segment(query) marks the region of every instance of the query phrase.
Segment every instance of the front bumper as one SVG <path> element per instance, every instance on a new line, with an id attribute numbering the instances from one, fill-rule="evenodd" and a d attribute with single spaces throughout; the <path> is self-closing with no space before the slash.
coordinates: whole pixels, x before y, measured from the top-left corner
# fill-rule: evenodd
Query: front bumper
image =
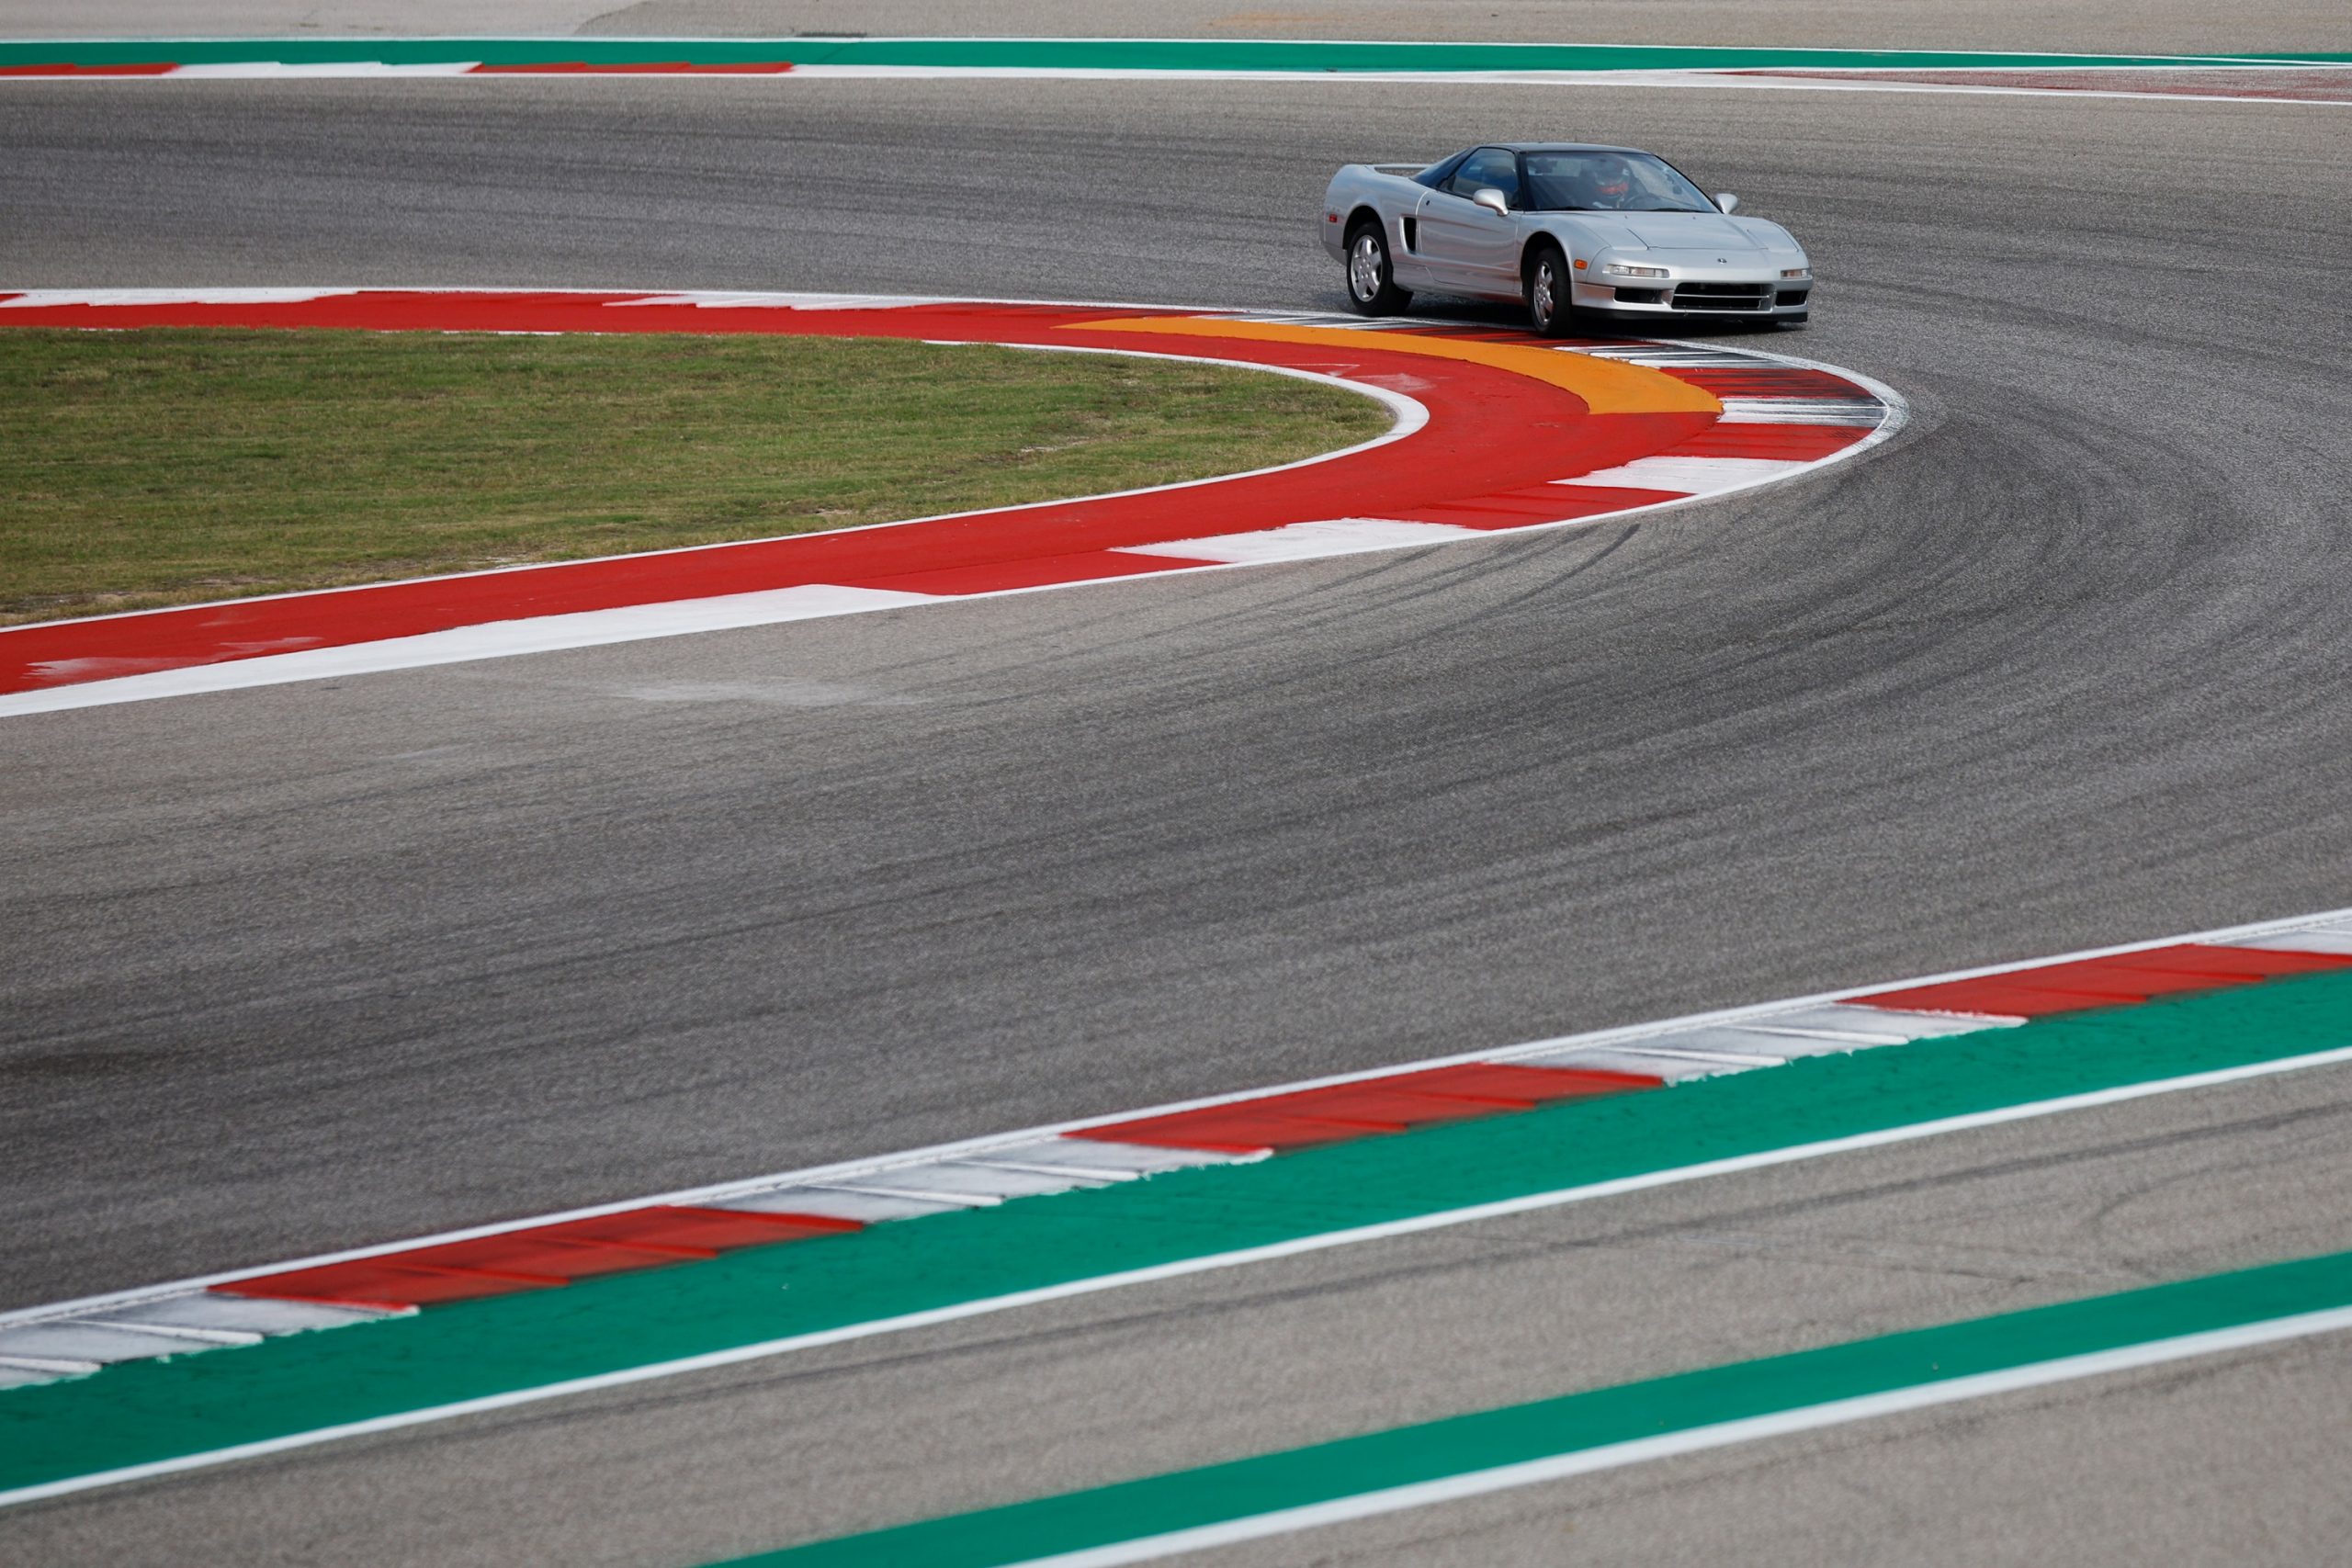
<path id="1" fill-rule="evenodd" d="M 1574 284 L 1574 304 L 1589 313 L 1630 320 L 1668 316 L 1687 319 L 1768 320 L 1801 318 L 1808 312 L 1815 282 L 1811 276 L 1784 280 L 1774 271 L 1736 273 L 1673 267 L 1668 277 L 1595 281 L 1580 276 Z"/>

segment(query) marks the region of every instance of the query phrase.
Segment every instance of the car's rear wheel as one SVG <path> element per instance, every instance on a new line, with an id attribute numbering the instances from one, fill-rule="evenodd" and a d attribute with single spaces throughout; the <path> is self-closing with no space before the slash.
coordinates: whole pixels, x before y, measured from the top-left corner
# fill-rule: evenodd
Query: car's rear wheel
<path id="1" fill-rule="evenodd" d="M 1577 327 L 1577 314 L 1572 300 L 1572 274 L 1564 253 L 1555 243 L 1544 240 L 1530 252 L 1523 272 L 1523 292 L 1532 329 L 1540 335 L 1553 337 L 1568 335 Z"/>
<path id="2" fill-rule="evenodd" d="M 1350 230 L 1346 248 L 1346 270 L 1348 295 L 1352 308 L 1361 315 L 1378 316 L 1396 313 L 1410 304 L 1411 293 L 1396 286 L 1383 229 L 1377 222 L 1363 220 Z"/>

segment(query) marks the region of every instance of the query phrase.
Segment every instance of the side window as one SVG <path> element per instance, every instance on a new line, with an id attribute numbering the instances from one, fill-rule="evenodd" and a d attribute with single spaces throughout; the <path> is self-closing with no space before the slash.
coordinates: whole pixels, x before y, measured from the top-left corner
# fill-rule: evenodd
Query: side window
<path id="1" fill-rule="evenodd" d="M 1501 191 L 1514 209 L 1521 205 L 1515 153 L 1503 149 L 1487 148 L 1474 152 L 1446 183 L 1446 190 L 1467 199 L 1480 188 L 1494 188 Z"/>
<path id="2" fill-rule="evenodd" d="M 1430 167 L 1412 176 L 1415 182 L 1433 189 L 1445 190 L 1452 175 L 1469 154 L 1457 153 Z"/>

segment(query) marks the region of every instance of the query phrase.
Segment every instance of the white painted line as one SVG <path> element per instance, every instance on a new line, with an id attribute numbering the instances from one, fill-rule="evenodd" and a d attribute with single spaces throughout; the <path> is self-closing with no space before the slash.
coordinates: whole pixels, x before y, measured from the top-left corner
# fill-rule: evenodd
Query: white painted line
<path id="1" fill-rule="evenodd" d="M 398 78 L 465 76 L 480 62 L 465 62 L 399 64 L 378 62 L 346 62 L 307 63 L 253 62 L 179 65 L 165 74 L 170 78 L 234 80 L 277 78 Z"/>
<path id="2" fill-rule="evenodd" d="M 1679 70 L 1529 71 L 1329 71 L 1119 68 L 847 65 L 811 63 L 775 73 L 593 72 L 561 76 L 570 83 L 621 83 L 656 77 L 665 82 L 790 84 L 806 80 L 1047 80 L 1170 83 L 1272 82 L 1291 84 L 1569 87 L 1573 88 L 1779 90 L 2026 96 L 2046 99 L 2156 99 L 2174 102 L 2284 105 L 2321 108 L 2352 107 L 2352 98 L 2330 99 L 2246 92 L 2188 92 L 2140 88 L 1941 84 L 1854 75 L 1760 74 L 1749 67 Z M 469 62 L 452 62 L 451 68 L 358 63 L 302 67 L 253 61 L 184 67 L 153 74 L 60 73 L 0 78 L 0 87 L 33 86 L 51 82 L 129 85 L 162 82 L 313 77 L 458 77 L 481 84 L 545 82 L 547 75 L 526 72 L 474 72 Z M 2221 62 L 2209 69 L 2250 73 L 2292 66 Z M 2036 68 L 1962 67 L 1984 73 Z"/>
<path id="3" fill-rule="evenodd" d="M 702 1206 L 775 1213 L 799 1213 L 870 1224 L 960 1211 L 974 1205 L 956 1200 L 912 1198 L 837 1187 L 796 1186 L 706 1200 Z"/>
<path id="4" fill-rule="evenodd" d="M 1065 1300 L 1780 1166 L 2352 1062 L 2352 1045 L 2315 1053 L 1995 1109 L 1306 1236 L 1034 1289 L 434 1406 L 0 1492 L 0 1507 L 452 1420 L 777 1357 L 792 1352 L 945 1324 Z"/>
<path id="5" fill-rule="evenodd" d="M 0 1362 L 17 1366 L 8 1386 L 78 1375 L 113 1362 L 258 1344 L 266 1338 L 413 1314 L 416 1309 L 347 1307 L 190 1290 L 152 1298 L 96 1304 L 78 1313 L 50 1313 L 0 1321 Z M 60 1369 L 47 1372 L 27 1370 L 46 1365 Z"/>
<path id="6" fill-rule="evenodd" d="M 1026 1196 L 1052 1195 L 1081 1187 L 1102 1185 L 1104 1179 L 1070 1174 L 1059 1175 L 1025 1171 L 1011 1166 L 963 1160 L 947 1160 L 901 1168 L 892 1174 L 891 1185 L 901 1190 L 962 1198 L 980 1198 L 1001 1201 Z"/>
<path id="7" fill-rule="evenodd" d="M 1865 399 L 1785 399 L 1722 397 L 1724 411 L 1716 423 L 1724 424 L 1792 424 L 1866 428 L 1877 425 L 1883 412 L 1873 400 Z"/>
<path id="8" fill-rule="evenodd" d="M 1781 1066 L 1786 1059 L 1777 1055 L 1740 1055 L 1733 1054 L 1631 1046 L 1587 1046 L 1519 1060 L 1520 1065 L 1644 1074 L 1672 1083 Z"/>
<path id="9" fill-rule="evenodd" d="M 758 309 L 827 311 L 899 309 L 945 302 L 931 297 L 869 294 L 833 294 L 739 291 L 735 292 L 686 292 L 608 301 L 605 308 L 682 307 L 708 310 Z"/>
<path id="10" fill-rule="evenodd" d="M 1113 1568 L 1500 1492 L 1729 1446 L 2279 1343 L 2352 1328 L 2352 1308 L 2338 1307 L 1950 1379 L 1579 1450 L 1113 1544 L 1009 1563 L 1004 1568 Z"/>
<path id="11" fill-rule="evenodd" d="M 101 1363 L 95 1361 L 49 1359 L 34 1357 L 0 1356 L 0 1373 L 6 1373 L 10 1380 L 9 1386 L 19 1386 L 25 1382 L 53 1381 L 58 1378 L 87 1375 L 100 1370 Z"/>
<path id="12" fill-rule="evenodd" d="M 1798 1039 L 1834 1042 L 1849 1051 L 1858 1048 L 1875 1048 L 1908 1043 L 1917 1039 L 1933 1037 L 1921 1035 L 1870 1033 L 1842 1029 L 1810 1028 L 1755 1024 L 1745 1027 L 1743 1032 L 1761 1036 L 1782 1036 Z"/>
<path id="13" fill-rule="evenodd" d="M 1645 1037 L 1624 1043 L 1628 1048 L 1669 1050 L 1726 1056 L 1760 1055 L 1788 1060 L 1819 1055 L 1840 1055 L 1874 1047 L 1868 1043 L 1794 1032 L 1780 1033 L 1765 1032 L 1747 1026 L 1713 1025 Z"/>
<path id="14" fill-rule="evenodd" d="M 2352 914 L 2343 918 L 2324 919 L 2294 931 L 2277 935 L 2275 939 L 2247 943 L 2270 951 L 2298 951 L 2322 953 L 2352 955 Z M 2229 945 L 2222 939 L 2200 939 L 2208 945 Z"/>
<path id="15" fill-rule="evenodd" d="M 2304 952 L 2329 954 L 2352 955 L 2352 931 L 2315 931 L 2297 933 L 2266 942 L 2262 944 L 2267 950 Z"/>
<path id="16" fill-rule="evenodd" d="M 1859 73 L 1851 77 L 1758 74 L 1744 68 L 1721 70 L 1629 72 L 1601 79 L 1587 78 L 1584 85 L 1668 89 L 1742 89 L 1976 96 L 2030 96 L 2043 99 L 2128 99 L 2194 102 L 2289 104 L 2317 107 L 2347 107 L 2347 101 L 2221 92 L 2206 94 L 2126 88 L 2081 88 L 2027 85 L 1940 84 L 1871 77 Z M 1528 73 L 1489 78 L 1503 85 L 1572 85 L 1572 81 L 1554 74 Z M 2220 69 L 2256 71 L 2265 67 L 2223 66 Z M 2007 69 L 2019 72 L 2049 68 L 2016 67 Z M 1989 73 L 2001 68 L 1964 67 Z"/>
<path id="17" fill-rule="evenodd" d="M 1747 354 L 1713 348 L 1655 343 L 1642 343 L 1622 346 L 1561 346 L 1558 351 L 1656 367 L 1708 368 L 1735 368 L 1750 367 L 1753 361 Z"/>
<path id="18" fill-rule="evenodd" d="M 1373 518 L 1352 517 L 1293 524 L 1273 529 L 1120 547 L 1116 553 L 1250 565 L 1458 542 L 1463 539 L 1491 536 L 1483 531 L 1452 525 Z"/>
<path id="19" fill-rule="evenodd" d="M 91 1314 L 92 1319 L 133 1325 L 177 1326 L 270 1337 L 409 1314 L 415 1309 L 398 1310 L 195 1292 L 177 1296 L 126 1304 Z"/>
<path id="20" fill-rule="evenodd" d="M 1828 1032 L 1854 1032 L 1905 1040 L 1944 1037 L 1983 1030 L 2015 1027 L 2023 1023 L 2023 1019 L 1980 1016 L 1962 1016 L 1894 1009 L 1847 1001 L 1777 1013 L 1770 1021 L 1776 1027 L 1818 1027 Z"/>
<path id="21" fill-rule="evenodd" d="M 2304 931 L 2352 929 L 2351 908 L 1901 978 L 1882 979 L 1837 990 L 1562 1036 L 1248 1089 L 965 1139 L 935 1145 L 447 1231 L 0 1313 L 0 1325 L 90 1314 L 120 1303 L 145 1302 L 272 1274 L 394 1255 L 422 1248 L 662 1205 L 734 1207 L 777 1213 L 799 1211 L 864 1220 L 867 1213 L 818 1205 L 818 1185 L 888 1177 L 888 1172 L 951 1158 L 1034 1147 L 1042 1140 L 1083 1134 L 1091 1128 L 1447 1066 L 1486 1063 L 1528 1063 L 1606 1048 L 1648 1049 L 1660 1035 L 1697 1026 L 1771 1021 L 1876 992 L 1928 986 L 2192 943 L 2263 947 Z M 1250 1163 L 1267 1156 L 1153 1149 L 1152 1155 L 1202 1164 Z M 907 1206 L 878 1219 L 964 1206 L 944 1201 Z M 1139 1146 L 1084 1139 L 1089 1155 Z M 1888 1010 L 1887 1019 L 1938 1021 L 1938 1016 Z M 851 1195 L 835 1188 L 822 1195 L 847 1202 Z M 1943 1021 L 2001 1027 L 1992 1021 Z M 1769 1065 L 1752 1058 L 1731 1058 L 1750 1066 Z"/>
<path id="22" fill-rule="evenodd" d="M 307 302 L 323 299 L 354 296 L 363 291 L 356 288 L 148 288 L 36 289 L 0 299 L 0 310 L 83 307 L 107 308 L 145 308 L 182 304 L 213 304 L 234 305 Z"/>
<path id="23" fill-rule="evenodd" d="M 899 1181 L 899 1171 L 895 1169 L 884 1177 L 814 1185 L 814 1190 L 836 1192 L 857 1197 L 874 1197 L 969 1209 L 999 1206 L 1004 1200 L 1001 1196 L 987 1192 L 957 1190 L 949 1186 L 931 1187 L 919 1180 Z M 929 1167 L 910 1168 L 920 1177 Z"/>
<path id="24" fill-rule="evenodd" d="M 935 595 L 831 585 L 806 585 L 744 593 L 495 622 L 408 637 L 276 654 L 0 695 L 0 716 L 22 715 L 515 656 L 747 627 L 936 603 Z"/>
<path id="25" fill-rule="evenodd" d="M 1693 496 L 1712 495 L 1775 479 L 1812 466 L 1809 462 L 1756 458 L 1658 456 L 1645 457 L 1611 468 L 1552 482 L 1562 486 L 1676 491 Z"/>
<path id="26" fill-rule="evenodd" d="M 1138 1170 L 1098 1167 L 1088 1168 L 1068 1163 L 1046 1163 L 999 1155 L 975 1156 L 967 1164 L 1061 1179 L 1069 1187 L 1099 1187 L 1141 1179 L 1146 1173 Z M 1074 1146 L 1078 1140 L 1060 1140 L 1063 1146 Z"/>
<path id="27" fill-rule="evenodd" d="M 0 1356 L 16 1362 L 107 1363 L 189 1351 L 195 1347 L 177 1331 L 114 1325 L 85 1319 L 62 1319 L 12 1326 L 0 1333 Z"/>
<path id="28" fill-rule="evenodd" d="M 1042 1168 L 1074 1171 L 1091 1175 L 1136 1177 L 1212 1166 L 1256 1163 L 1269 1156 L 1128 1144 L 1106 1139 L 1048 1136 L 967 1157 L 983 1161 L 1009 1161 Z"/>
<path id="29" fill-rule="evenodd" d="M 1268 82 L 1346 85 L 1400 85 L 1663 89 L 1792 90 L 2030 96 L 2047 99 L 2149 98 L 2189 102 L 2277 103 L 2344 108 L 2346 101 L 2218 92 L 2207 94 L 2127 88 L 2083 88 L 2019 85 L 1929 83 L 1869 74 L 1870 68 L 1845 68 L 1850 74 L 1799 74 L 1833 67 L 1795 67 L 1783 75 L 1759 73 L 1771 68 L 1739 66 L 1681 69 L 1639 68 L 1591 70 L 1410 70 L 1212 69 L 1124 67 L 906 66 L 809 63 L 766 79 L 786 85 L 797 80 L 1047 80 L 1175 83 Z M 1959 67 L 1946 68 L 1984 73 L 2097 69 L 2156 73 L 2162 67 Z M 2295 69 L 2287 65 L 2248 65 L 2218 62 L 2205 69 L 2237 72 Z"/>
<path id="30" fill-rule="evenodd" d="M 65 1377 L 85 1375 L 98 1369 L 92 1367 L 64 1371 L 15 1364 L 0 1357 L 0 1389 L 31 1386 L 59 1381 Z"/>

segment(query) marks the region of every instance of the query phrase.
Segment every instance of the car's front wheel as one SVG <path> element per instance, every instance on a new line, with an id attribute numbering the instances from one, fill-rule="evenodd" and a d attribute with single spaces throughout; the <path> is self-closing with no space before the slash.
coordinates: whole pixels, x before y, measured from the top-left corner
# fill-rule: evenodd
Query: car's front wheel
<path id="1" fill-rule="evenodd" d="M 1362 221 L 1350 231 L 1346 249 L 1347 290 L 1351 307 L 1361 315 L 1378 316 L 1398 313 L 1409 304 L 1411 293 L 1396 286 L 1383 229 L 1376 221 Z"/>
<path id="2" fill-rule="evenodd" d="M 1572 276 L 1565 254 L 1557 244 L 1546 240 L 1534 248 L 1528 257 L 1523 275 L 1523 292 L 1532 329 L 1539 335 L 1553 337 L 1566 335 L 1576 327 L 1576 313 L 1572 301 Z"/>

